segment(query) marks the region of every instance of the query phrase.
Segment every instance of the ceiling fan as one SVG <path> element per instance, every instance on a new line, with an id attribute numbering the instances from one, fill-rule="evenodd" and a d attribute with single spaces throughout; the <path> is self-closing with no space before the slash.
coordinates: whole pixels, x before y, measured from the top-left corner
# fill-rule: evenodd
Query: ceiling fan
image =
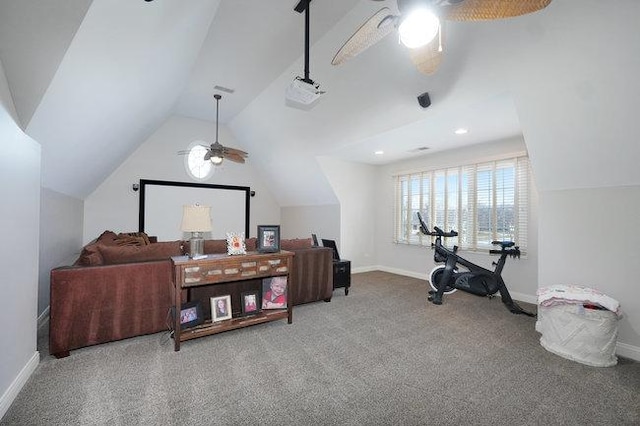
<path id="1" fill-rule="evenodd" d="M 441 20 L 460 21 L 473 21 L 492 20 L 523 15 L 540 10 L 550 4 L 552 0 L 397 0 L 399 15 L 395 15 L 385 6 L 372 16 L 346 41 L 333 58 L 332 65 L 338 65 L 357 55 L 378 42 L 395 29 L 399 31 L 400 41 L 409 48 L 411 60 L 419 71 L 428 75 L 434 73 L 440 64 L 442 52 Z"/>
<path id="2" fill-rule="evenodd" d="M 224 146 L 218 142 L 219 112 L 219 100 L 221 99 L 221 95 L 215 93 L 214 97 L 216 100 L 216 135 L 215 142 L 209 146 L 199 145 L 207 149 L 204 157 L 204 161 L 210 161 L 215 165 L 220 165 L 223 161 L 225 159 L 239 163 L 245 163 L 245 159 L 248 155 L 247 152 L 237 149 Z M 180 151 L 179 154 L 187 154 L 190 152 L 188 151 Z"/>

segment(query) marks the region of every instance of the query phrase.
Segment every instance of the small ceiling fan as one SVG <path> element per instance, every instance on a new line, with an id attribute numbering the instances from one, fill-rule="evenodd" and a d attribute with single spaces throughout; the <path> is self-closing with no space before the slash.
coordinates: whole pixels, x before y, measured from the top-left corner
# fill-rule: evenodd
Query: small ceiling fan
<path id="1" fill-rule="evenodd" d="M 378 42 L 395 29 L 399 31 L 400 41 L 409 48 L 411 60 L 419 71 L 428 75 L 435 72 L 441 61 L 442 49 L 441 20 L 462 21 L 473 21 L 492 20 L 523 15 L 540 10 L 550 4 L 552 0 L 397 0 L 399 15 L 394 15 L 389 8 L 383 7 L 371 17 L 346 41 L 333 58 L 332 65 L 338 65 L 357 55 Z"/>
<path id="2" fill-rule="evenodd" d="M 245 163 L 245 159 L 248 155 L 247 152 L 237 149 L 224 146 L 218 142 L 219 118 L 219 100 L 221 99 L 221 95 L 215 93 L 214 97 L 216 100 L 216 135 L 215 142 L 209 146 L 199 145 L 207 149 L 204 157 L 204 161 L 210 161 L 215 165 L 220 165 L 224 159 L 239 163 Z M 190 152 L 188 151 L 180 151 L 179 154 L 187 154 Z"/>

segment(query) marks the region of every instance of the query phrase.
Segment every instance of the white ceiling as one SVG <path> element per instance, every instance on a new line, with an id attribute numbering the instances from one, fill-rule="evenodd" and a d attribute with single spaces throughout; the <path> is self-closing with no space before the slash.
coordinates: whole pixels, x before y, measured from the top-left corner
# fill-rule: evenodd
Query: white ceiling
<path id="1" fill-rule="evenodd" d="M 639 144 L 627 144 L 634 136 L 618 126 L 618 118 L 629 116 L 634 107 L 620 101 L 628 93 L 638 100 L 639 36 L 634 24 L 640 14 L 640 1 L 618 0 L 605 4 L 596 0 L 555 0 L 545 10 L 519 18 L 479 23 L 446 23 L 444 62 L 432 77 L 417 73 L 394 34 L 338 68 L 329 64 L 337 49 L 365 20 L 383 6 L 396 9 L 394 0 L 312 0 L 311 5 L 311 77 L 328 93 L 307 111 L 286 105 L 284 91 L 293 78 L 303 74 L 304 16 L 293 11 L 297 0 L 190 0 L 186 3 L 167 0 L 82 0 L 47 2 L 24 0 L 0 3 L 0 56 L 24 130 L 43 146 L 43 185 L 83 199 L 172 114 L 213 121 L 215 117 L 214 85 L 235 89 L 233 94 L 222 93 L 220 121 L 231 129 L 240 148 L 250 151 L 249 163 L 266 177 L 282 205 L 331 203 L 335 200 L 314 158 L 324 156 L 376 165 L 461 146 L 524 135 L 542 188 L 602 184 L 602 179 L 580 168 L 604 160 L 618 172 L 613 182 L 640 183 L 639 169 L 629 162 L 618 168 L 610 150 L 597 145 L 604 138 L 626 141 L 623 158 L 637 157 Z M 565 141 L 573 157 L 568 162 L 550 156 Z M 607 97 L 608 115 L 591 118 L 600 105 L 595 95 Z M 423 110 L 415 98 L 429 91 L 432 105 Z M 582 123 L 577 136 L 567 135 L 565 123 Z M 459 127 L 467 127 L 470 133 L 459 137 L 452 132 Z M 590 147 L 589 151 L 577 150 L 571 140 Z M 383 157 L 372 154 L 383 149 Z"/>

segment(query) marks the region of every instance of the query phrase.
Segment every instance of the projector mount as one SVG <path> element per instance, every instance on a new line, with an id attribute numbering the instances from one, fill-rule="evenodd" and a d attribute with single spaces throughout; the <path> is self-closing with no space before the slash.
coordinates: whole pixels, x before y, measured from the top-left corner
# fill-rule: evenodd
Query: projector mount
<path id="1" fill-rule="evenodd" d="M 309 64 L 310 22 L 310 4 L 311 0 L 300 0 L 298 4 L 293 9 L 299 13 L 305 12 L 305 42 L 304 55 L 305 59 L 304 72 L 304 77 L 296 77 L 287 89 L 286 94 L 287 99 L 301 104 L 308 105 L 314 102 L 325 92 L 320 90 L 320 86 L 309 78 Z"/>

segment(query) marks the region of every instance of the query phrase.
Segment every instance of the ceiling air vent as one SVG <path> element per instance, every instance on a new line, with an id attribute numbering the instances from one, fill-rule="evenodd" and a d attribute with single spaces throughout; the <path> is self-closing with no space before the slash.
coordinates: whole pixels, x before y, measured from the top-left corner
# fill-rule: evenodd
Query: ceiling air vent
<path id="1" fill-rule="evenodd" d="M 215 85 L 214 88 L 215 90 L 223 92 L 230 94 L 232 94 L 236 91 L 233 89 L 232 89 L 217 85 Z"/>
<path id="2" fill-rule="evenodd" d="M 407 152 L 414 153 L 418 153 L 426 151 L 430 149 L 429 147 L 423 146 L 421 147 L 415 148 L 411 150 L 410 150 Z"/>

